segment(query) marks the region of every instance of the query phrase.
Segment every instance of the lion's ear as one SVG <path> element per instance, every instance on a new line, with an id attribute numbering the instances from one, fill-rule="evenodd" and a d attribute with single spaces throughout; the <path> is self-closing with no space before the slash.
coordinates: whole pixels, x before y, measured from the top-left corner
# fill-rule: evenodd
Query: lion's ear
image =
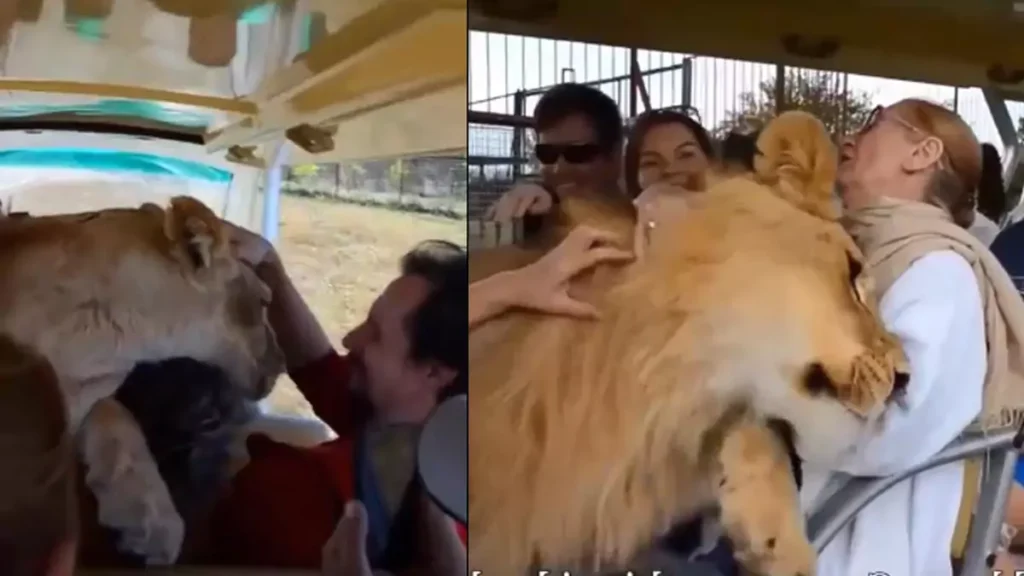
<path id="1" fill-rule="evenodd" d="M 174 250 L 187 258 L 187 263 L 197 270 L 210 268 L 215 261 L 229 256 L 230 250 L 227 239 L 220 220 L 211 210 L 199 201 L 189 197 L 176 197 L 171 200 L 170 207 L 164 212 L 164 231 Z"/>

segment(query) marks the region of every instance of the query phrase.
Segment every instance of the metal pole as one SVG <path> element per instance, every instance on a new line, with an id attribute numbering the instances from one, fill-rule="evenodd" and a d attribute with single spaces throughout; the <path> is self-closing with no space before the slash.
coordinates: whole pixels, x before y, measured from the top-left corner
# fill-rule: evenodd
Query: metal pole
<path id="1" fill-rule="evenodd" d="M 692 80 L 693 72 L 693 57 L 687 57 L 682 64 L 682 94 L 681 103 L 684 109 L 692 107 L 692 98 L 693 84 Z"/>
<path id="2" fill-rule="evenodd" d="M 629 96 L 629 113 L 631 118 L 635 118 L 638 114 L 637 100 L 638 94 L 638 88 L 634 74 L 630 74 L 629 79 L 629 85 L 630 89 Z M 630 63 L 638 62 L 638 50 L 635 48 L 630 48 Z"/>
<path id="3" fill-rule="evenodd" d="M 516 126 L 513 130 L 512 148 L 511 155 L 514 158 L 526 158 L 525 143 L 525 128 Z M 514 96 L 513 101 L 513 112 L 515 117 L 525 117 L 525 95 L 523 91 L 517 91 Z M 522 170 L 520 163 L 513 163 L 512 170 L 513 181 L 517 181 L 521 175 Z"/>
<path id="4" fill-rule="evenodd" d="M 289 147 L 287 142 L 282 141 L 275 152 L 272 163 L 267 172 L 264 190 L 263 220 L 261 233 L 270 243 L 275 243 L 278 237 L 280 222 L 280 193 Z"/>
<path id="5" fill-rule="evenodd" d="M 776 71 L 775 94 L 775 109 L 776 114 L 779 114 L 785 110 L 786 88 L 785 66 L 781 64 L 776 64 Z"/>
<path id="6" fill-rule="evenodd" d="M 646 112 L 651 110 L 651 100 L 643 79 L 643 74 L 638 62 L 638 60 L 634 59 L 631 66 L 632 75 L 632 80 L 638 88 L 641 100 L 644 106 L 644 111 Z"/>

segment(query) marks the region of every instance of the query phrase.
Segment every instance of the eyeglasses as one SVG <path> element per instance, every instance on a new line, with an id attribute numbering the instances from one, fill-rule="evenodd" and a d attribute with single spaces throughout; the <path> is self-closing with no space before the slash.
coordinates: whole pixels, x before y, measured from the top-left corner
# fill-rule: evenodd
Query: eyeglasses
<path id="1" fill-rule="evenodd" d="M 923 136 L 931 136 L 923 130 L 894 114 L 887 115 L 883 115 L 886 109 L 886 106 L 876 106 L 869 114 L 858 133 L 863 133 L 869 131 L 877 125 L 883 120 L 889 120 L 912 132 L 916 133 Z"/>
<path id="2" fill-rule="evenodd" d="M 872 109 L 859 129 L 856 133 L 862 134 L 871 130 L 881 119 L 881 115 L 885 108 L 884 106 L 877 106 Z"/>
<path id="3" fill-rule="evenodd" d="M 590 143 L 584 144 L 539 144 L 535 145 L 534 150 L 535 155 L 540 163 L 546 165 L 554 164 L 562 157 L 568 164 L 579 164 L 591 162 L 602 152 L 602 148 L 598 144 Z"/>
<path id="4" fill-rule="evenodd" d="M 886 111 L 886 106 L 877 106 L 871 111 L 858 133 L 863 134 L 869 131 L 879 124 L 881 121 L 886 120 L 896 123 L 903 128 L 924 138 L 930 137 L 934 137 L 934 135 L 914 125 L 895 114 L 882 115 Z M 953 166 L 952 161 L 948 154 L 948 151 L 944 151 L 940 161 L 942 167 L 948 169 Z"/>

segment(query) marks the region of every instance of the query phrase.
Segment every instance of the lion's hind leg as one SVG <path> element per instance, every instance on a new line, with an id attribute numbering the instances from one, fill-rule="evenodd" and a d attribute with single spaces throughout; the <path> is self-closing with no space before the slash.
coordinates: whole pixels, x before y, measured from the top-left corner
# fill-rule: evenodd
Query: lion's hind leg
<path id="1" fill-rule="evenodd" d="M 745 568 L 760 576 L 811 576 L 815 575 L 816 553 L 806 538 L 804 517 L 801 511 L 796 483 L 788 450 L 782 438 L 764 423 L 745 419 L 725 431 L 718 456 L 720 474 L 717 485 L 722 524 L 733 543 L 737 559 Z"/>

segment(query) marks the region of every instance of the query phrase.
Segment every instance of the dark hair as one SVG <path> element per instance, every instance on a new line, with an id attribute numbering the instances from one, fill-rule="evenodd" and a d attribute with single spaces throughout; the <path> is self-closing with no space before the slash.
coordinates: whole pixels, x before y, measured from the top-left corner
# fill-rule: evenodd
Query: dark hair
<path id="1" fill-rule="evenodd" d="M 741 167 L 749 171 L 754 171 L 754 158 L 757 153 L 757 139 L 759 133 L 745 134 L 734 132 L 729 132 L 721 143 L 721 160 L 723 164 Z"/>
<path id="2" fill-rule="evenodd" d="M 249 406 L 239 390 L 219 368 L 190 358 L 177 358 L 156 362 L 138 363 L 115 394 L 115 399 L 130 412 L 139 425 L 179 514 L 188 522 L 210 509 L 227 479 L 231 443 L 239 427 L 245 422 Z"/>
<path id="3" fill-rule="evenodd" d="M 580 84 L 567 83 L 554 86 L 544 93 L 536 105 L 533 113 L 535 129 L 539 133 L 549 129 L 573 115 L 582 115 L 590 122 L 597 136 L 597 143 L 606 152 L 611 152 L 623 141 L 623 120 L 618 106 L 613 99 L 598 89 Z"/>
<path id="4" fill-rule="evenodd" d="M 998 150 L 991 144 L 985 143 L 981 145 L 982 159 L 982 165 L 978 187 L 977 210 L 996 223 L 1002 219 L 1006 210 L 1006 203 L 1005 188 L 1002 170 L 1002 162 Z"/>
<path id="5" fill-rule="evenodd" d="M 7 576 L 35 576 L 41 573 L 61 545 L 73 543 L 78 535 L 78 508 L 73 443 L 68 430 L 67 413 L 56 374 L 47 360 L 0 334 L 0 458 L 7 472 L 0 474 L 0 574 Z"/>
<path id="6" fill-rule="evenodd" d="M 654 127 L 667 124 L 682 124 L 692 133 L 701 151 L 710 159 L 715 158 L 715 151 L 708 133 L 698 121 L 681 112 L 670 110 L 653 110 L 642 114 L 638 116 L 632 128 L 625 148 L 624 167 L 626 190 L 630 198 L 636 198 L 641 192 L 639 181 L 639 163 L 642 144 L 648 132 Z"/>
<path id="7" fill-rule="evenodd" d="M 448 368 L 455 370 L 457 374 L 452 383 L 439 395 L 439 401 L 456 394 L 466 394 L 468 383 L 468 259 L 464 249 L 453 243 L 440 240 L 428 240 L 417 245 L 401 259 L 401 271 L 403 275 L 415 275 L 426 279 L 432 286 L 431 292 L 409 320 L 408 328 L 411 342 L 411 358 L 420 361 L 435 361 Z"/>

